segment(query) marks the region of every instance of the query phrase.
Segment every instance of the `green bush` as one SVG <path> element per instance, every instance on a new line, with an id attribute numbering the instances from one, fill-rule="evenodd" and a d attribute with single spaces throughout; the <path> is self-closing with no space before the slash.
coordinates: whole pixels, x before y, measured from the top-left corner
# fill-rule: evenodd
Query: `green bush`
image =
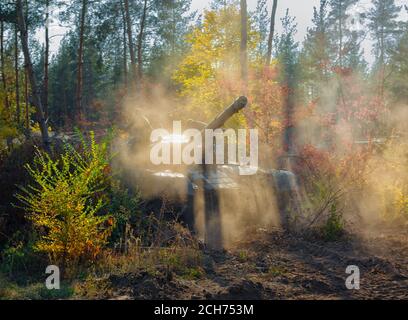
<path id="1" fill-rule="evenodd" d="M 110 195 L 110 200 L 107 208 L 109 212 L 111 212 L 115 221 L 115 225 L 110 238 L 111 243 L 120 245 L 121 247 L 127 247 L 126 243 L 132 238 L 132 233 L 137 232 L 139 237 L 141 232 L 145 229 L 143 225 L 147 223 L 147 219 L 143 219 L 142 213 L 140 209 L 140 194 L 137 192 L 134 193 L 124 188 L 119 181 L 115 180 L 111 182 Z"/>
<path id="2" fill-rule="evenodd" d="M 27 170 L 35 183 L 21 190 L 17 197 L 24 205 L 28 217 L 39 234 L 39 239 L 34 246 L 36 250 L 47 253 L 54 262 L 61 263 L 63 272 L 68 265 L 76 265 L 80 260 L 93 261 L 106 243 L 113 226 L 113 221 L 108 214 L 102 214 L 102 209 L 106 204 L 107 197 L 105 193 L 106 189 L 109 184 L 109 163 L 108 140 L 97 144 L 91 131 L 89 144 L 82 136 L 82 152 L 78 152 L 71 146 L 66 146 L 65 151 L 57 160 L 53 160 L 49 154 L 37 150 L 33 166 L 27 165 Z"/>
<path id="3" fill-rule="evenodd" d="M 341 213 L 337 208 L 337 204 L 333 203 L 330 208 L 328 219 L 322 228 L 323 238 L 327 241 L 334 241 L 336 240 L 343 235 L 344 231 L 344 224 L 343 217 Z"/>
<path id="4" fill-rule="evenodd" d="M 1 262 L 0 267 L 0 272 L 17 282 L 29 280 L 37 280 L 40 275 L 43 275 L 47 262 L 46 256 L 39 254 L 32 249 L 35 241 L 33 235 L 29 235 L 29 239 L 25 239 L 26 237 L 20 232 L 16 232 L 10 239 L 8 243 L 1 252 L 0 258 Z"/>

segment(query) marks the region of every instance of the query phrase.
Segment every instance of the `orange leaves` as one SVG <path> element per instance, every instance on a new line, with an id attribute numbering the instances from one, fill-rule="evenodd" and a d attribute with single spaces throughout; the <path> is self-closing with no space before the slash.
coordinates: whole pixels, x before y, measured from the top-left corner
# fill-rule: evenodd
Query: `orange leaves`
<path id="1" fill-rule="evenodd" d="M 114 225 L 114 218 L 113 217 L 109 217 L 107 221 L 108 226 L 110 226 L 110 227 Z"/>
<path id="2" fill-rule="evenodd" d="M 112 172 L 111 167 L 110 165 L 105 165 L 102 171 L 105 176 L 109 176 L 111 173 Z"/>

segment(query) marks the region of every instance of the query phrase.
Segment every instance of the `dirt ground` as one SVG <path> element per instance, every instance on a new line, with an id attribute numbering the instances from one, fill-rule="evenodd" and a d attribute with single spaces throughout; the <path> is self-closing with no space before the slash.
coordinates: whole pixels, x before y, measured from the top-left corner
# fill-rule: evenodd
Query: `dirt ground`
<path id="1" fill-rule="evenodd" d="M 408 299 L 408 232 L 403 233 L 390 230 L 384 233 L 372 232 L 363 236 L 353 237 L 330 243 L 319 240 L 291 235 L 279 230 L 268 232 L 259 230 L 250 242 L 237 243 L 233 249 L 221 252 L 204 251 L 204 275 L 193 280 L 163 272 L 153 276 L 146 272 L 110 277 L 109 281 L 114 293 L 109 299 L 241 299 L 245 300 L 260 299 Z M 348 290 L 344 284 L 349 275 L 345 272 L 348 265 L 356 265 L 361 269 L 360 290 Z"/>

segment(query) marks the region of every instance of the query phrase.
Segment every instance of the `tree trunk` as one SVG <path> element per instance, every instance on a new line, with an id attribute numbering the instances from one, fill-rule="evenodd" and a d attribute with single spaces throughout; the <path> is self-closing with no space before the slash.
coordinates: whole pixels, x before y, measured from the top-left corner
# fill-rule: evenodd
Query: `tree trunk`
<path id="1" fill-rule="evenodd" d="M 173 0 L 171 8 L 172 12 L 172 25 L 171 44 L 171 56 L 174 57 L 176 56 L 176 44 L 177 28 L 176 23 L 177 25 L 177 19 L 176 15 L 175 4 Z M 174 59 L 171 59 L 171 70 L 174 70 Z"/>
<path id="2" fill-rule="evenodd" d="M 382 34 L 381 39 L 381 48 L 380 67 L 380 88 L 379 92 L 381 101 L 382 103 L 384 100 L 385 80 L 385 54 L 384 37 Z"/>
<path id="3" fill-rule="evenodd" d="M 28 138 L 30 135 L 30 129 L 29 108 L 29 93 L 28 74 L 27 67 L 25 64 L 24 71 L 24 87 L 25 107 L 25 133 Z M 25 15 L 25 20 L 27 26 L 28 18 L 28 0 L 25 0 L 25 10 L 26 8 Z"/>
<path id="4" fill-rule="evenodd" d="M 1 72 L 3 88 L 5 96 L 4 102 L 5 104 L 5 110 L 9 111 L 10 107 L 7 89 L 8 91 L 5 69 L 4 48 L 4 23 L 2 20 L 0 23 L 0 52 Z"/>
<path id="5" fill-rule="evenodd" d="M 342 1 L 340 1 L 339 4 L 339 63 L 341 69 L 343 66 L 343 25 L 342 6 Z"/>
<path id="6" fill-rule="evenodd" d="M 147 0 L 144 0 L 144 5 L 143 12 L 140 25 L 140 30 L 138 36 L 138 79 L 139 83 L 141 83 L 143 74 L 143 41 L 145 25 L 146 18 L 147 12 Z"/>
<path id="7" fill-rule="evenodd" d="M 383 22 L 381 25 L 380 46 L 380 88 L 379 92 L 381 101 L 382 103 L 384 100 L 384 96 L 385 76 L 385 30 Z M 384 3 L 381 7 L 381 14 L 384 18 L 385 14 L 385 7 Z"/>
<path id="8" fill-rule="evenodd" d="M 128 86 L 128 79 L 127 60 L 127 39 L 126 41 L 127 28 L 125 11 L 123 3 L 123 1 L 121 1 L 121 8 L 123 23 L 123 73 L 125 88 L 129 87 Z"/>
<path id="9" fill-rule="evenodd" d="M 78 121 L 80 120 L 83 112 L 82 107 L 82 99 L 83 77 L 83 59 L 84 37 L 85 21 L 87 9 L 87 0 L 82 0 L 82 5 L 80 21 L 79 40 L 78 59 L 77 68 L 77 77 L 76 100 L 76 109 L 74 115 Z"/>
<path id="10" fill-rule="evenodd" d="M 248 64 L 247 43 L 248 39 L 247 26 L 248 21 L 247 16 L 247 4 L 246 0 L 241 0 L 240 2 L 241 18 L 241 37 L 240 54 L 241 72 L 241 76 L 243 80 L 244 84 L 244 91 L 246 91 L 246 89 L 248 78 Z"/>
<path id="11" fill-rule="evenodd" d="M 31 61 L 31 57 L 29 52 L 28 41 L 28 36 L 24 17 L 22 4 L 21 0 L 16 0 L 17 6 L 17 20 L 20 31 L 20 35 L 23 53 L 24 53 L 25 63 L 27 67 L 28 74 L 31 85 L 33 97 L 34 102 L 37 114 L 37 119 L 40 127 L 42 138 L 43 143 L 45 150 L 49 151 L 50 144 L 49 139 L 48 131 L 44 116 L 39 87 L 37 85 L 37 80 L 33 70 L 33 66 Z"/>
<path id="12" fill-rule="evenodd" d="M 64 119 L 63 123 L 65 126 L 68 122 L 70 117 L 69 116 L 68 108 L 67 103 L 67 99 L 66 92 L 64 89 L 63 96 L 63 105 Z"/>
<path id="13" fill-rule="evenodd" d="M 44 112 L 46 120 L 48 120 L 48 102 L 49 80 L 49 71 L 48 73 L 49 65 L 49 0 L 46 0 L 46 11 L 45 38 L 45 45 L 44 66 L 44 89 L 43 87 L 44 95 Z"/>
<path id="14" fill-rule="evenodd" d="M 286 153 L 289 156 L 296 154 L 295 148 L 294 135 L 294 131 L 295 129 L 293 116 L 295 103 L 294 100 L 295 92 L 294 83 L 290 80 L 286 79 L 286 86 L 284 102 L 284 107 L 285 125 L 283 146 Z M 290 164 L 286 168 L 290 170 Z"/>
<path id="15" fill-rule="evenodd" d="M 24 88 L 25 106 L 25 125 L 26 135 L 29 136 L 30 134 L 30 128 L 29 109 L 29 96 L 28 73 L 27 68 L 25 68 L 24 77 L 24 81 L 25 85 Z"/>
<path id="16" fill-rule="evenodd" d="M 135 53 L 133 43 L 132 28 L 130 15 L 129 8 L 129 4 L 128 0 L 124 0 L 125 10 L 127 28 L 128 42 L 129 50 L 131 65 L 132 73 L 133 85 L 136 85 L 137 80 L 136 82 L 137 71 Z"/>
<path id="17" fill-rule="evenodd" d="M 19 127 L 21 114 L 20 103 L 20 95 L 19 74 L 19 63 L 18 58 L 19 54 L 18 47 L 18 27 L 19 26 L 15 25 L 15 51 L 14 49 L 15 57 L 15 85 L 16 105 L 16 122 Z"/>
<path id="18" fill-rule="evenodd" d="M 343 88 L 343 80 L 342 76 L 343 68 L 343 30 L 344 24 L 342 12 L 343 8 L 343 3 L 341 0 L 339 3 L 339 56 L 339 65 L 340 69 L 339 80 L 339 92 L 341 100 L 344 108 L 346 105 L 346 99 Z"/>
<path id="19" fill-rule="evenodd" d="M 273 5 L 271 16 L 270 26 L 270 30 L 268 40 L 268 47 L 266 59 L 266 65 L 270 65 L 271 60 L 272 56 L 272 48 L 274 35 L 275 29 L 275 25 L 276 15 L 278 0 L 274 0 Z"/>

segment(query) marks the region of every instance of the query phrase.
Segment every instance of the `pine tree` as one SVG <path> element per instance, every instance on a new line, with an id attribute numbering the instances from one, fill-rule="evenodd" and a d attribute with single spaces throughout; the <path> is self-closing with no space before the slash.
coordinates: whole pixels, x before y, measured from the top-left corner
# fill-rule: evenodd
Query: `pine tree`
<path id="1" fill-rule="evenodd" d="M 35 74 L 33 68 L 32 60 L 29 48 L 28 39 L 28 35 L 26 23 L 23 9 L 22 0 L 17 0 L 16 4 L 17 20 L 20 37 L 22 46 L 22 50 L 24 54 L 24 58 L 27 68 L 28 76 L 30 80 L 31 86 L 33 92 L 34 104 L 36 108 L 37 116 L 37 120 L 39 124 L 41 132 L 44 149 L 48 151 L 50 147 L 50 143 L 47 124 L 46 125 L 46 120 L 44 117 L 43 107 L 41 99 L 40 92 L 39 88 L 37 84 L 37 79 Z"/>
<path id="2" fill-rule="evenodd" d="M 394 101 L 399 102 L 406 103 L 408 100 L 408 21 L 402 25 L 402 34 L 399 39 L 395 47 L 392 51 L 390 55 L 390 59 L 389 63 L 393 71 L 386 86 L 390 88 L 392 95 Z M 408 7 L 405 8 L 408 15 Z"/>
<path id="3" fill-rule="evenodd" d="M 284 18 L 281 19 L 283 32 L 278 39 L 277 50 L 277 58 L 281 67 L 281 82 L 284 89 L 285 96 L 284 99 L 285 129 L 283 139 L 283 146 L 288 155 L 293 155 L 295 152 L 294 119 L 293 119 L 295 108 L 295 99 L 299 77 L 299 65 L 298 61 L 299 57 L 299 44 L 295 40 L 295 35 L 297 32 L 297 25 L 295 22 L 295 18 L 289 15 L 289 9 L 288 9 Z"/>
<path id="4" fill-rule="evenodd" d="M 375 56 L 377 64 L 381 66 L 386 63 L 390 53 L 397 43 L 398 25 L 397 19 L 402 7 L 396 5 L 394 0 L 372 0 L 372 7 L 369 11 L 367 17 L 369 21 L 368 25 L 372 37 L 375 42 L 373 52 Z"/>
<path id="5" fill-rule="evenodd" d="M 240 56 L 241 73 L 241 77 L 243 81 L 244 85 L 243 91 L 246 92 L 246 88 L 248 79 L 248 23 L 247 0 L 241 0 L 240 2 L 241 30 Z"/>
<path id="6" fill-rule="evenodd" d="M 229 7 L 230 6 L 239 6 L 239 0 L 212 0 L 211 3 L 211 10 L 213 10 L 217 11 L 221 9 L 225 9 Z"/>
<path id="7" fill-rule="evenodd" d="M 374 71 L 378 74 L 378 93 L 381 99 L 384 99 L 384 95 L 386 76 L 386 65 L 389 59 L 390 54 L 396 46 L 398 41 L 397 37 L 399 24 L 398 24 L 397 19 L 402 7 L 396 5 L 394 0 L 373 0 L 372 3 L 373 6 L 368 13 L 369 24 L 368 24 L 374 43 L 373 53 L 375 57 Z"/>
<path id="8" fill-rule="evenodd" d="M 153 6 L 154 14 L 150 16 L 151 21 L 148 25 L 152 26 L 147 33 L 148 41 L 145 43 L 152 43 L 146 49 L 147 73 L 150 75 L 160 79 L 162 83 L 169 83 L 171 75 L 174 71 L 181 58 L 188 48 L 188 45 L 185 39 L 186 34 L 190 31 L 190 26 L 197 12 L 190 12 L 191 0 L 173 0 L 164 2 L 160 1 L 154 1 Z"/>
<path id="9" fill-rule="evenodd" d="M 277 57 L 279 61 L 282 66 L 282 76 L 289 81 L 287 82 L 293 83 L 297 78 L 299 50 L 299 43 L 295 40 L 295 36 L 297 32 L 297 23 L 295 22 L 295 18 L 289 15 L 289 10 L 287 10 L 285 17 L 281 19 L 283 29 L 282 34 L 278 37 L 277 46 Z"/>
<path id="10" fill-rule="evenodd" d="M 270 23 L 270 19 L 268 14 L 267 5 L 267 0 L 258 0 L 255 12 L 253 17 L 255 28 L 259 35 L 258 54 L 261 57 L 265 57 L 267 53 L 268 27 Z"/>
<path id="11" fill-rule="evenodd" d="M 336 65 L 340 68 L 348 68 L 347 61 L 347 55 L 352 51 L 357 50 L 353 46 L 359 44 L 356 41 L 356 36 L 361 37 L 361 31 L 353 34 L 352 27 L 353 19 L 351 19 L 350 11 L 354 5 L 359 1 L 357 0 L 329 0 L 330 9 L 329 16 L 330 27 L 331 45 L 331 49 L 334 55 Z"/>
<path id="12" fill-rule="evenodd" d="M 82 0 L 80 17 L 79 24 L 79 40 L 78 53 L 77 60 L 78 58 L 77 67 L 77 83 L 76 98 L 75 115 L 75 119 L 77 120 L 81 119 L 84 110 L 83 107 L 83 66 L 84 44 L 85 26 L 87 17 L 88 5 L 88 0 Z"/>
<path id="13" fill-rule="evenodd" d="M 364 74 L 366 70 L 367 64 L 364 58 L 364 51 L 361 46 L 362 39 L 358 31 L 352 31 L 350 34 L 349 40 L 345 49 L 347 53 L 344 57 L 344 62 L 348 69 L 354 72 L 359 72 Z"/>
<path id="14" fill-rule="evenodd" d="M 331 59 L 329 47 L 329 35 L 328 30 L 330 25 L 328 18 L 328 0 L 321 0 L 319 8 L 314 7 L 314 11 L 312 21 L 313 25 L 308 29 L 306 38 L 303 44 L 303 49 L 301 54 L 303 77 L 306 86 L 312 99 L 315 99 L 319 94 L 319 87 L 326 84 L 330 76 Z"/>
<path id="15" fill-rule="evenodd" d="M 277 10 L 278 0 L 274 0 L 273 3 L 271 14 L 270 25 L 268 40 L 267 54 L 265 59 L 266 65 L 269 65 L 271 61 L 273 45 L 273 41 L 275 29 L 276 12 Z"/>

